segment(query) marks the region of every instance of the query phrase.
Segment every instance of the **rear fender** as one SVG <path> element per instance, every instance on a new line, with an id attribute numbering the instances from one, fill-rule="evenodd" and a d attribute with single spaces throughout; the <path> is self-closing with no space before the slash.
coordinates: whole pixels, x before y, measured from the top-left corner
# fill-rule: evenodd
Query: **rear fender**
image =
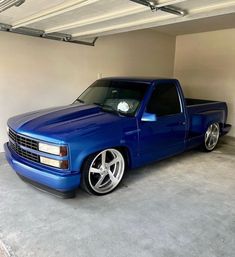
<path id="1" fill-rule="evenodd" d="M 216 110 L 212 111 L 208 111 L 196 114 L 193 114 L 191 118 L 191 131 L 196 134 L 204 134 L 206 131 L 209 125 L 210 125 L 217 122 L 218 123 L 224 125 L 224 121 L 226 117 L 225 111 L 223 110 Z"/>

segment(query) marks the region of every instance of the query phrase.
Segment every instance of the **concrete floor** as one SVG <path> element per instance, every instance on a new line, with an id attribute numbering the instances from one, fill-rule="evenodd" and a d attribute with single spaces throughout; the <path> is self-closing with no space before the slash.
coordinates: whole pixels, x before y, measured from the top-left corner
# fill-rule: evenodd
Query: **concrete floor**
<path id="1" fill-rule="evenodd" d="M 27 257 L 102 257 L 180 257 L 235 257 L 235 144 L 228 145 L 222 142 L 214 153 L 203 153 L 195 150 L 161 162 L 128 172 L 121 186 L 116 191 L 109 195 L 101 197 L 91 196 L 79 190 L 76 198 L 67 200 L 59 199 L 39 191 L 21 181 L 5 161 L 3 154 L 0 155 L 0 239 L 10 256 Z"/>

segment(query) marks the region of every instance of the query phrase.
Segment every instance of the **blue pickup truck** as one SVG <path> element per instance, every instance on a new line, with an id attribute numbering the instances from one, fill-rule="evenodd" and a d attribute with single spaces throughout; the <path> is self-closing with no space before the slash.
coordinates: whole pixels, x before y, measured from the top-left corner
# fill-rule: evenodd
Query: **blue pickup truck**
<path id="1" fill-rule="evenodd" d="M 81 185 L 87 192 L 98 195 L 103 195 L 109 193 L 115 189 L 122 179 L 126 169 L 134 168 L 181 153 L 185 151 L 199 146 L 206 151 L 211 151 L 216 147 L 219 137 L 229 132 L 231 125 L 226 124 L 227 116 L 227 104 L 223 102 L 183 98 L 184 97 L 179 81 L 175 79 L 149 78 L 104 78 L 96 81 L 70 105 L 31 112 L 13 117 L 8 120 L 8 129 L 9 141 L 4 146 L 7 160 L 22 179 L 41 189 L 65 198 L 73 197 L 77 188 Z"/>

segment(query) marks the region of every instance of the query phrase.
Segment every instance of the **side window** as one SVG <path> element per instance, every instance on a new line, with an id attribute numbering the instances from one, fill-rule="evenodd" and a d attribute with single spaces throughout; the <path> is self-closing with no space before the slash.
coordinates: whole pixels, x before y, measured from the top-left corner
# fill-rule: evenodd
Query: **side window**
<path id="1" fill-rule="evenodd" d="M 147 106 L 147 112 L 156 114 L 158 116 L 170 115 L 180 113 L 181 111 L 179 96 L 177 90 L 176 86 L 173 84 L 169 84 L 166 83 L 162 84 L 157 84 L 157 85 L 151 97 Z"/>

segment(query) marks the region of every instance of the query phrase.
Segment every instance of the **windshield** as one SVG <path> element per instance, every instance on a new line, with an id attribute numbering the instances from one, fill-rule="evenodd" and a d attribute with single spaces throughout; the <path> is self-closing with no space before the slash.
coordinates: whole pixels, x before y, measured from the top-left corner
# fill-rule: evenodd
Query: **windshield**
<path id="1" fill-rule="evenodd" d="M 143 82 L 120 81 L 110 80 L 98 80 L 87 89 L 75 102 L 81 102 L 87 104 L 95 104 L 101 106 L 104 110 L 116 112 L 121 114 L 130 116 L 134 116 L 139 107 L 142 100 L 145 94 L 148 84 Z"/>

